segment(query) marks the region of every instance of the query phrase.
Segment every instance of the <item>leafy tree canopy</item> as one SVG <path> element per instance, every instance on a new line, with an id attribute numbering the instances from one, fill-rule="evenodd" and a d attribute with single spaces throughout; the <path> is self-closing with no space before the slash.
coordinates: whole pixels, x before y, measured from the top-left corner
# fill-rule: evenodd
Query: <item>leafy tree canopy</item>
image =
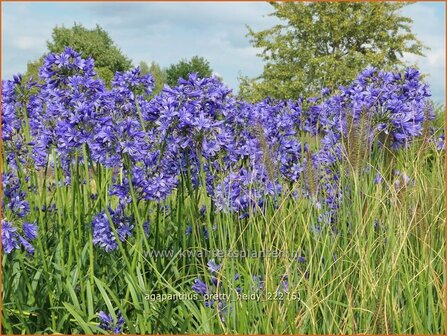
<path id="1" fill-rule="evenodd" d="M 245 96 L 250 96 L 254 101 L 268 96 L 279 98 L 296 98 L 300 96 L 318 95 L 322 87 L 334 88 L 350 82 L 358 73 L 369 65 L 389 70 L 404 65 L 402 57 L 405 52 L 423 56 L 424 46 L 411 31 L 411 19 L 401 15 L 400 11 L 407 3 L 377 2 L 315 2 L 310 3 L 286 2 L 282 3 L 271 3 L 274 9 L 273 15 L 283 22 L 267 30 L 256 32 L 249 27 L 249 36 L 254 47 L 263 49 L 260 55 L 265 63 L 262 75 L 254 80 L 242 79 L 240 92 Z"/>
<path id="2" fill-rule="evenodd" d="M 60 27 L 56 26 L 53 30 L 51 40 L 47 42 L 48 51 L 58 53 L 62 52 L 67 46 L 72 48 L 77 51 L 82 53 L 83 57 L 92 57 L 95 61 L 95 69 L 98 75 L 108 83 L 112 80 L 116 71 L 125 71 L 130 69 L 132 65 L 131 60 L 125 56 L 122 52 L 116 45 L 106 31 L 98 25 L 92 29 L 88 29 L 79 24 L 75 23 L 72 28 Z M 42 64 L 43 56 L 35 62 L 28 63 L 28 75 L 37 76 L 36 69 Z"/>
<path id="3" fill-rule="evenodd" d="M 197 73 L 201 77 L 210 77 L 213 72 L 208 61 L 202 57 L 194 56 L 190 60 L 182 59 L 179 63 L 171 65 L 166 71 L 167 83 L 169 86 L 173 86 L 177 85 L 178 79 L 181 78 L 187 78 L 190 73 Z"/>

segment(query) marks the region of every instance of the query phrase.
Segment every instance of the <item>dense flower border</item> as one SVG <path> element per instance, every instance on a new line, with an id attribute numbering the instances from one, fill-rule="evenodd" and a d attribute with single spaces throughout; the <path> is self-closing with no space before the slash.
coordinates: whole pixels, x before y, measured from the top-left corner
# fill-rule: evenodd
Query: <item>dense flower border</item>
<path id="1" fill-rule="evenodd" d="M 93 243 L 110 252 L 117 248 L 117 238 L 123 241 L 133 233 L 132 218 L 125 215 L 125 209 L 133 199 L 160 202 L 173 192 L 183 176 L 189 177 L 194 187 L 205 186 L 218 211 L 233 211 L 244 217 L 263 206 L 267 199 L 275 200 L 287 186 L 299 181 L 309 167 L 315 171 L 313 178 L 319 184 L 305 183 L 302 191 L 293 194 L 308 197 L 321 194 L 314 189 L 324 189 L 324 195 L 316 198 L 316 206 L 326 206 L 328 212 L 322 216 L 322 221 L 331 221 L 342 193 L 335 182 L 338 178 L 334 165 L 342 159 L 341 140 L 351 126 L 367 121 L 367 138 L 371 139 L 386 135 L 387 145 L 396 150 L 406 146 L 422 133 L 424 121 L 433 117 L 428 86 L 421 81 L 419 71 L 409 68 L 403 73 L 384 72 L 374 68 L 366 68 L 352 84 L 332 94 L 325 88 L 317 98 L 280 101 L 269 99 L 256 103 L 241 102 L 218 78 L 199 78 L 193 73 L 186 79 L 180 79 L 176 87 L 165 87 L 159 95 L 149 100 L 154 84 L 152 75 L 141 75 L 138 68 L 124 73 L 116 73 L 110 89 L 96 76 L 93 59 L 84 59 L 71 48 L 60 54 L 49 54 L 40 69 L 38 82 L 24 82 L 20 75 L 2 82 L 2 130 L 3 150 L 7 165 L 2 179 L 4 194 L 2 200 L 8 211 L 2 223 L 3 250 L 7 253 L 22 246 L 30 253 L 34 251 L 31 241 L 37 237 L 37 225 L 26 221 L 31 210 L 26 197 L 27 193 L 37 191 L 28 176 L 18 173 L 25 168 L 43 171 L 58 169 L 63 171 L 65 184 L 70 185 L 73 166 L 78 163 L 85 163 L 91 168 L 98 164 L 121 171 L 121 179 L 114 175 L 114 183 L 107 192 L 120 200 L 117 208 L 109 210 L 117 235 L 113 231 L 104 210 L 93 218 Z M 321 142 L 317 150 L 311 150 L 309 145 L 300 141 L 301 134 L 309 134 Z M 445 141 L 440 139 L 440 149 Z"/>

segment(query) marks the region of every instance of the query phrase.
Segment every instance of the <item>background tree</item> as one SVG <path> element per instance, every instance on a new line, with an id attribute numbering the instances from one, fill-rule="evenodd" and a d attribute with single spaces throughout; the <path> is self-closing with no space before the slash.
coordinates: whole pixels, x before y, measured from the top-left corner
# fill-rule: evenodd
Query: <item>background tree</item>
<path id="1" fill-rule="evenodd" d="M 63 51 L 66 46 L 71 47 L 75 50 L 82 53 L 83 58 L 92 57 L 95 61 L 95 69 L 97 73 L 106 83 L 110 83 L 116 71 L 125 71 L 130 69 L 132 65 L 131 60 L 125 56 L 122 52 L 116 45 L 106 31 L 98 25 L 92 29 L 88 29 L 79 24 L 75 23 L 73 27 L 69 28 L 63 27 L 54 27 L 51 40 L 47 42 L 48 51 L 58 53 Z M 36 69 L 42 64 L 43 56 L 35 62 L 28 63 L 28 70 L 27 75 L 37 76 Z"/>
<path id="2" fill-rule="evenodd" d="M 44 56 L 41 56 L 40 58 L 34 61 L 29 61 L 27 64 L 27 70 L 23 77 L 26 79 L 33 78 L 33 80 L 37 80 L 38 79 L 38 75 L 39 69 L 43 64 L 43 62 Z"/>
<path id="3" fill-rule="evenodd" d="M 145 75 L 149 73 L 149 66 L 145 61 L 141 61 L 139 64 L 140 73 L 143 75 Z"/>
<path id="4" fill-rule="evenodd" d="M 400 10 L 407 3 L 373 2 L 338 2 L 322 2 L 306 3 L 287 2 L 283 3 L 272 3 L 275 12 L 271 14 L 284 22 L 266 30 L 255 32 L 249 27 L 249 36 L 254 47 L 264 49 L 260 55 L 266 63 L 262 74 L 258 79 L 241 81 L 240 91 L 256 100 L 262 97 L 270 96 L 278 98 L 295 98 L 301 95 L 307 96 L 318 94 L 321 88 L 326 87 L 332 88 L 348 83 L 362 70 L 369 65 L 390 69 L 404 65 L 402 57 L 405 52 L 423 56 L 424 45 L 411 33 L 411 19 L 401 15 Z"/>
<path id="5" fill-rule="evenodd" d="M 190 73 L 198 73 L 199 77 L 210 77 L 213 72 L 210 66 L 208 61 L 202 57 L 194 56 L 190 60 L 182 59 L 179 63 L 171 65 L 166 71 L 167 80 L 167 84 L 171 87 L 177 85 L 178 79 L 181 78 L 187 78 Z"/>
<path id="6" fill-rule="evenodd" d="M 265 97 L 263 97 L 261 92 L 258 88 L 257 86 L 259 85 L 256 81 L 256 80 L 250 78 L 247 76 L 241 75 L 238 77 L 239 85 L 239 91 L 237 95 L 241 99 L 254 102 L 262 100 Z"/>
<path id="7" fill-rule="evenodd" d="M 164 86 L 167 82 L 167 78 L 166 71 L 162 69 L 161 68 L 156 62 L 151 62 L 151 63 L 150 67 L 146 62 L 142 61 L 139 65 L 141 74 L 145 74 L 149 73 L 153 75 L 155 85 L 151 96 L 154 96 L 161 92 Z"/>

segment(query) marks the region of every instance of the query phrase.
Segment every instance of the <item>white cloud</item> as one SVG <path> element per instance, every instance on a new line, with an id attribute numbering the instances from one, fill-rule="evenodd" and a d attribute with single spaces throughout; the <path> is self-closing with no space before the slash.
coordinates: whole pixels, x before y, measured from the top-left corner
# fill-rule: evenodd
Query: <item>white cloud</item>
<path id="1" fill-rule="evenodd" d="M 13 45 L 17 47 L 19 49 L 24 51 L 31 50 L 40 49 L 43 43 L 44 45 L 45 41 L 46 40 L 38 37 L 26 36 L 20 36 L 13 41 Z"/>

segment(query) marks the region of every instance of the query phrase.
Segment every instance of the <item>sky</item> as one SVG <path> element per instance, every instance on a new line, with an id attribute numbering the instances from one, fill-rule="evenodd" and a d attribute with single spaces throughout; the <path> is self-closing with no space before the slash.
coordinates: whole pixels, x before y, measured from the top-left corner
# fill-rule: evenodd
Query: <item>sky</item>
<path id="1" fill-rule="evenodd" d="M 252 78 L 259 76 L 262 72 L 263 66 L 262 60 L 257 55 L 261 50 L 252 47 L 247 36 L 247 24 L 256 31 L 269 28 L 279 22 L 274 18 L 267 15 L 272 12 L 272 8 L 267 2 L 175 3 L 116 3 L 98 2 L 88 3 L 2 2 L 2 79 L 10 79 L 13 74 L 26 72 L 27 61 L 33 61 L 46 52 L 46 43 L 51 37 L 51 31 L 56 25 L 70 27 L 75 22 L 92 29 L 97 23 L 107 31 L 120 49 L 137 65 L 141 61 L 150 62 L 155 61 L 162 67 L 166 67 L 184 58 L 188 59 L 196 55 L 206 58 L 215 72 L 222 77 L 227 85 L 237 91 L 238 85 L 238 77 L 242 75 Z M 405 58 L 411 64 L 417 64 L 423 73 L 428 74 L 427 80 L 430 85 L 435 102 L 445 104 L 445 2 L 420 2 L 403 8 L 403 14 L 413 19 L 413 31 L 420 40 L 431 49 L 426 52 L 426 58 L 406 54 Z"/>

